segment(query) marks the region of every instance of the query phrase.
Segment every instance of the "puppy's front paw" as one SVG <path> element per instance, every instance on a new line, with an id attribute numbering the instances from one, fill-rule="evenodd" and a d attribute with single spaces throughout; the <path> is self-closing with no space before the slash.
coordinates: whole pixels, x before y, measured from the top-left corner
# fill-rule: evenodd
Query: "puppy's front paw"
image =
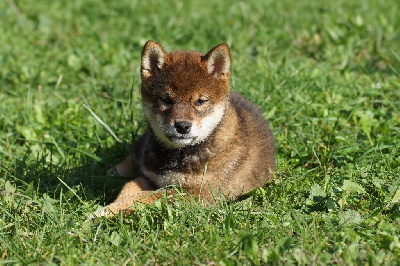
<path id="1" fill-rule="evenodd" d="M 129 155 L 128 157 L 123 160 L 123 161 L 108 169 L 107 174 L 109 176 L 116 176 L 127 177 L 129 178 L 133 176 L 133 164 L 132 159 L 133 161 L 132 155 Z"/>
<path id="2" fill-rule="evenodd" d="M 107 170 L 107 176 L 119 176 L 118 171 L 116 166 L 114 166 L 110 168 Z"/>
<path id="3" fill-rule="evenodd" d="M 106 216 L 110 216 L 111 212 L 110 211 L 107 207 L 103 207 L 105 208 L 102 208 L 94 212 L 89 215 L 88 216 L 86 220 L 87 221 L 91 220 L 98 217 Z"/>

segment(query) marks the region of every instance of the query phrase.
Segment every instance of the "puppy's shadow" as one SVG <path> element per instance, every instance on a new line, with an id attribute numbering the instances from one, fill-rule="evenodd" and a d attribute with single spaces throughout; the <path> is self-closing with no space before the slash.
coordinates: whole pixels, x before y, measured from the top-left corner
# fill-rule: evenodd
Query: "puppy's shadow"
<path id="1" fill-rule="evenodd" d="M 52 154 L 44 154 L 34 156 L 29 148 L 23 157 L 15 161 L 15 163 L 9 167 L 0 168 L 0 174 L 13 180 L 24 191 L 27 196 L 35 194 L 38 192 L 42 194 L 46 193 L 52 198 L 59 199 L 61 193 L 64 197 L 71 198 L 78 196 L 84 201 L 95 201 L 102 206 L 110 203 L 115 200 L 123 185 L 132 179 L 118 176 L 108 176 L 107 171 L 109 168 L 123 160 L 127 156 L 131 150 L 132 145 L 130 141 L 121 143 L 117 143 L 113 146 L 109 148 L 98 147 L 95 153 L 97 157 L 86 155 L 76 161 L 70 160 L 70 163 L 55 163 L 50 160 Z M 55 147 L 49 150 L 56 152 Z M 74 193 L 69 193 L 72 189 Z M 48 145 L 53 146 L 50 142 Z"/>
<path id="2" fill-rule="evenodd" d="M 73 186 L 81 186 L 82 189 L 87 200 L 96 200 L 101 205 L 106 205 L 114 201 L 121 190 L 124 184 L 133 179 L 131 178 L 107 175 L 107 171 L 116 164 L 122 161 L 128 155 L 131 150 L 132 145 L 131 142 L 124 142 L 122 143 L 118 143 L 109 148 L 99 148 L 97 153 L 101 160 L 100 162 L 87 157 L 87 162 L 77 167 L 70 170 L 70 175 L 66 182 L 67 182 Z M 136 172 L 134 176 L 139 175 Z"/>

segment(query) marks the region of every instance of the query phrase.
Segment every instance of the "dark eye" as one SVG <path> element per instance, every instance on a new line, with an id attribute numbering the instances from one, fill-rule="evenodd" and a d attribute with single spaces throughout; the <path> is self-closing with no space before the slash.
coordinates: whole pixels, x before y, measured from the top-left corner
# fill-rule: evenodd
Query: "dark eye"
<path id="1" fill-rule="evenodd" d="M 195 106 L 201 106 L 202 105 L 208 101 L 207 99 L 199 99 L 195 102 Z"/>
<path id="2" fill-rule="evenodd" d="M 173 104 L 173 100 L 169 97 L 164 97 L 159 99 L 161 103 L 168 106 Z"/>

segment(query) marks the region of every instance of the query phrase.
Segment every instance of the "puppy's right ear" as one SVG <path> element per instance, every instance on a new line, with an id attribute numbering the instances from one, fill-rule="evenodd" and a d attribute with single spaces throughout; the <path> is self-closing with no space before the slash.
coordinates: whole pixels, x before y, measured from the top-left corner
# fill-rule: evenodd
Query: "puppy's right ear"
<path id="1" fill-rule="evenodd" d="M 230 66 L 231 62 L 230 49 L 227 44 L 219 44 L 210 50 L 207 54 L 202 57 L 202 61 L 206 64 L 207 72 L 215 77 L 215 78 L 225 80 L 229 80 L 230 74 Z"/>
<path id="2" fill-rule="evenodd" d="M 159 71 L 164 67 L 168 60 L 168 55 L 162 47 L 156 42 L 150 40 L 148 41 L 147 41 L 142 51 L 142 55 L 141 72 L 142 79 L 146 79 L 152 76 Z"/>

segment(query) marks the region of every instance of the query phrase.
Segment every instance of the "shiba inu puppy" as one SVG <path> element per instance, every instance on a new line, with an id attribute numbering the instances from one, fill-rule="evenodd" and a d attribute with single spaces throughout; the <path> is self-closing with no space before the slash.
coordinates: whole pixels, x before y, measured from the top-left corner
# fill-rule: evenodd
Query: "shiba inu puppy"
<path id="1" fill-rule="evenodd" d="M 140 172 L 140 176 L 127 183 L 115 201 L 104 208 L 94 213 L 94 216 L 110 215 L 131 208 L 134 202 L 150 203 L 159 198 L 173 194 L 175 190 L 169 188 L 168 185 L 178 185 L 194 196 L 212 203 L 220 192 L 231 199 L 265 184 L 271 178 L 275 163 L 275 151 L 274 140 L 267 123 L 255 105 L 236 92 L 231 92 L 229 83 L 231 58 L 229 46 L 224 44 L 217 45 L 206 54 L 193 51 L 175 51 L 168 53 L 156 42 L 148 41 L 143 48 L 141 69 L 143 110 L 148 126 L 147 130 L 134 144 L 133 152 L 123 161 L 110 170 L 109 174 L 131 177 L 135 169 Z"/>

